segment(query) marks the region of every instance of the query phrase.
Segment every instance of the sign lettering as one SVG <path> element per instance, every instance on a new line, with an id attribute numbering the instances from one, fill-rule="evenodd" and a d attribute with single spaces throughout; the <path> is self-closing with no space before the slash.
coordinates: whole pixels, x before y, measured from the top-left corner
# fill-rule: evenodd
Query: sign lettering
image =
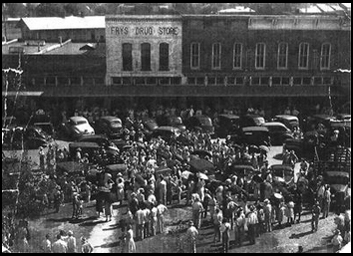
<path id="1" fill-rule="evenodd" d="M 125 26 L 117 27 L 114 26 L 110 27 L 110 32 L 112 35 L 125 36 L 131 35 L 132 36 L 155 36 L 153 35 L 162 36 L 175 36 L 179 35 L 180 31 L 180 27 L 155 27 L 151 26 L 147 27 L 129 27 Z"/>

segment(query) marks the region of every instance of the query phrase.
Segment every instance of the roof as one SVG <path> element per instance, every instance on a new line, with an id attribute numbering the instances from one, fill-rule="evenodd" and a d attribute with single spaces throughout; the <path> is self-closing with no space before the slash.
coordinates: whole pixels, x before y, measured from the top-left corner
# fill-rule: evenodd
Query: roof
<path id="1" fill-rule="evenodd" d="M 73 122 L 84 121 L 88 122 L 86 118 L 81 116 L 74 116 L 70 117 L 70 120 L 75 121 Z"/>
<path id="2" fill-rule="evenodd" d="M 298 117 L 291 115 L 277 115 L 274 117 L 287 120 L 292 121 L 298 121 Z"/>
<path id="3" fill-rule="evenodd" d="M 249 7 L 240 6 L 236 6 L 235 8 L 224 9 L 217 12 L 220 14 L 224 14 L 241 13 L 252 13 L 256 12 L 254 10 L 249 8 Z"/>
<path id="4" fill-rule="evenodd" d="M 75 29 L 91 29 L 96 28 L 105 29 L 105 16 L 90 16 L 82 17 L 70 16 L 65 18 L 57 17 L 40 17 L 22 18 L 21 21 L 27 26 L 29 30 L 54 30 Z"/>
<path id="5" fill-rule="evenodd" d="M 268 132 L 268 128 L 267 127 L 259 126 L 251 126 L 247 127 L 244 127 L 242 128 L 243 132 L 254 131 L 264 131 Z"/>
<path id="6" fill-rule="evenodd" d="M 287 128 L 283 123 L 279 122 L 265 122 L 263 125 L 267 127 L 268 126 L 277 126 L 286 127 Z"/>
<path id="7" fill-rule="evenodd" d="M 100 118 L 106 120 L 110 121 L 115 120 L 119 120 L 121 123 L 121 119 L 117 117 L 113 116 L 104 116 Z"/>

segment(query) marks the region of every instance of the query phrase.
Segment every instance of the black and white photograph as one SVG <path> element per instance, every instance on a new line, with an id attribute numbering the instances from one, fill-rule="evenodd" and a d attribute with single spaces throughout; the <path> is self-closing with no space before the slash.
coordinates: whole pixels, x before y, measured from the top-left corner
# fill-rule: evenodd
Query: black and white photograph
<path id="1" fill-rule="evenodd" d="M 351 3 L 2 3 L 2 253 L 351 253 Z"/>

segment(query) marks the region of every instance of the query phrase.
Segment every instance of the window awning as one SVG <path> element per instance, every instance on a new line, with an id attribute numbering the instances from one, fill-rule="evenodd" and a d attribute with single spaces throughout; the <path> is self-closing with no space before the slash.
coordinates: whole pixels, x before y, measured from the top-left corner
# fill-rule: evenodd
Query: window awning
<path id="1" fill-rule="evenodd" d="M 11 91 L 7 92 L 7 95 L 5 91 L 2 91 L 2 96 L 11 96 L 9 97 L 14 96 L 12 97 L 19 96 L 27 96 L 38 97 L 40 96 L 45 92 L 41 91 L 19 91 L 21 92 Z"/>

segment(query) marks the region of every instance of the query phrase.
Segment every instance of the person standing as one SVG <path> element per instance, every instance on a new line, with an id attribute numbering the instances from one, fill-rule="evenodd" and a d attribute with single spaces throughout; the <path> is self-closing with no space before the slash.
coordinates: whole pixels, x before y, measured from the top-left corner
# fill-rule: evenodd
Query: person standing
<path id="1" fill-rule="evenodd" d="M 321 181 L 318 187 L 317 196 L 317 201 L 318 199 L 320 209 L 322 210 L 323 208 L 324 195 L 325 191 L 325 185 L 323 181 Z"/>
<path id="2" fill-rule="evenodd" d="M 287 205 L 287 225 L 292 226 L 290 225 L 294 224 L 294 203 L 291 198 Z"/>
<path id="3" fill-rule="evenodd" d="M 264 207 L 265 221 L 265 232 L 271 232 L 272 230 L 272 207 L 270 203 L 269 199 L 266 198 L 264 201 L 265 205 Z"/>
<path id="4" fill-rule="evenodd" d="M 255 240 L 256 235 L 255 230 L 256 225 L 258 222 L 257 216 L 255 212 L 255 206 L 251 205 L 250 208 L 250 212 L 248 215 L 247 220 L 248 228 L 248 232 L 250 243 L 250 244 L 254 244 L 256 243 Z"/>
<path id="5" fill-rule="evenodd" d="M 50 240 L 50 235 L 48 234 L 46 234 L 45 239 L 42 241 L 40 249 L 41 249 L 43 253 L 52 253 L 52 244 Z"/>
<path id="6" fill-rule="evenodd" d="M 200 199 L 197 195 L 195 198 L 195 201 L 192 206 L 193 218 L 194 223 L 197 229 L 200 229 L 201 226 L 202 214 L 204 210 L 204 208 L 201 202 L 200 203 Z"/>
<path id="7" fill-rule="evenodd" d="M 162 174 L 160 177 L 160 179 L 161 179 L 158 185 L 159 189 L 159 199 L 161 204 L 166 205 L 167 203 L 167 197 L 166 199 L 167 193 L 167 183 L 164 178 Z"/>
<path id="8" fill-rule="evenodd" d="M 187 240 L 190 244 L 190 252 L 192 253 L 196 253 L 196 240 L 198 236 L 199 233 L 192 220 L 190 220 L 189 223 L 189 228 L 187 229 L 186 236 Z"/>
<path id="9" fill-rule="evenodd" d="M 151 210 L 145 205 L 147 204 L 143 204 L 143 207 L 142 207 L 144 215 L 144 238 L 146 238 L 150 236 L 151 228 L 150 230 L 151 224 Z"/>
<path id="10" fill-rule="evenodd" d="M 116 181 L 117 187 L 117 199 L 120 203 L 120 207 L 123 203 L 124 197 L 124 180 L 121 174 L 122 173 L 118 173 Z"/>
<path id="11" fill-rule="evenodd" d="M 40 146 L 39 149 L 39 157 L 40 167 L 43 172 L 45 169 L 45 154 L 42 146 Z"/>
<path id="12" fill-rule="evenodd" d="M 294 196 L 294 222 L 295 220 L 298 224 L 300 222 L 302 209 L 303 205 L 302 207 L 303 202 L 302 195 L 301 191 L 297 188 L 296 189 Z M 298 219 L 296 220 L 297 215 L 298 215 Z"/>
<path id="13" fill-rule="evenodd" d="M 63 241 L 61 236 L 59 233 L 57 236 L 57 241 L 54 242 L 52 246 L 52 252 L 55 253 L 67 253 L 67 249 L 68 250 L 66 242 Z"/>
<path id="14" fill-rule="evenodd" d="M 237 212 L 237 217 L 235 223 L 235 243 L 239 246 L 243 245 L 242 244 L 242 241 L 245 234 L 245 215 L 242 207 L 240 207 Z"/>
<path id="15" fill-rule="evenodd" d="M 327 218 L 329 213 L 331 200 L 331 195 L 330 188 L 328 184 L 326 184 L 326 189 L 324 193 L 323 202 L 323 214 L 322 218 Z"/>
<path id="16" fill-rule="evenodd" d="M 127 226 L 126 239 L 126 245 L 127 249 L 126 252 L 129 253 L 136 253 L 136 247 L 135 242 L 133 236 L 134 238 L 133 229 L 132 231 L 132 227 L 130 224 Z"/>
<path id="17" fill-rule="evenodd" d="M 136 222 L 136 238 L 139 240 L 143 240 L 144 236 L 144 223 L 145 225 L 144 213 L 142 209 L 140 207 L 135 214 Z"/>
<path id="18" fill-rule="evenodd" d="M 77 252 L 76 239 L 73 235 L 73 233 L 70 229 L 68 232 L 67 247 L 67 253 L 75 253 Z"/>
<path id="19" fill-rule="evenodd" d="M 151 204 L 151 212 L 150 216 L 151 220 L 150 219 L 151 227 L 151 235 L 154 236 L 157 234 L 157 221 L 158 223 L 157 214 L 158 210 L 156 206 L 154 205 L 156 204 Z"/>
<path id="20" fill-rule="evenodd" d="M 334 232 L 334 236 L 331 241 L 331 242 L 333 245 L 333 253 L 335 253 L 341 249 L 343 241 L 343 239 L 341 235 L 341 233 L 339 229 L 336 229 Z"/>
<path id="21" fill-rule="evenodd" d="M 157 218 L 158 222 L 157 227 L 157 232 L 160 233 L 164 233 L 164 215 L 168 210 L 168 209 L 165 205 L 161 204 L 160 203 L 157 207 Z"/>
<path id="22" fill-rule="evenodd" d="M 284 220 L 284 216 L 286 215 L 286 211 L 287 209 L 284 202 L 282 201 L 279 206 L 278 222 L 279 229 L 280 228 L 282 228 L 282 223 Z"/>
<path id="23" fill-rule="evenodd" d="M 312 221 L 311 219 L 312 232 L 316 232 L 318 229 L 319 216 L 321 212 L 321 207 L 318 205 L 321 204 L 317 201 L 314 206 L 312 210 Z"/>
<path id="24" fill-rule="evenodd" d="M 92 253 L 93 251 L 93 246 L 90 244 L 86 238 L 82 237 L 81 239 L 82 247 L 81 252 L 84 253 Z"/>
<path id="25" fill-rule="evenodd" d="M 222 235 L 222 245 L 223 253 L 227 253 L 229 249 L 229 245 L 230 233 L 231 225 L 226 217 L 222 220 L 222 224 L 220 228 L 220 232 Z"/>

